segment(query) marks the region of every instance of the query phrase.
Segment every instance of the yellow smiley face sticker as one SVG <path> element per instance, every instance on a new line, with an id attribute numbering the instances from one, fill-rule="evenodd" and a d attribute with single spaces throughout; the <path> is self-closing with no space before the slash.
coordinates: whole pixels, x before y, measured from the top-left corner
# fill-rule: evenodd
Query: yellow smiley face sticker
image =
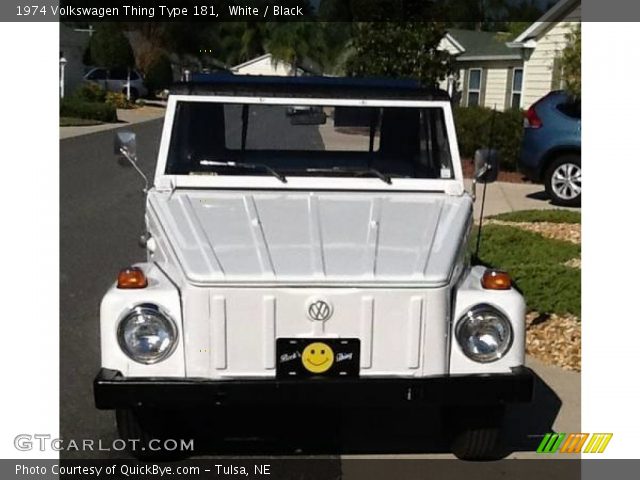
<path id="1" fill-rule="evenodd" d="M 320 342 L 314 342 L 305 347 L 302 353 L 302 364 L 309 372 L 316 373 L 324 373 L 333 365 L 334 359 L 334 355 L 332 349 L 327 344 Z"/>

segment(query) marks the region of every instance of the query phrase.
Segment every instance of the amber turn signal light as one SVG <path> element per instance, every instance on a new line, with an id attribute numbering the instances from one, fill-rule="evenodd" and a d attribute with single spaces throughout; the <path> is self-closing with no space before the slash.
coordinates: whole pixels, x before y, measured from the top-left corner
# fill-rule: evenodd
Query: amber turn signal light
<path id="1" fill-rule="evenodd" d="M 142 269 L 138 267 L 127 267 L 119 272 L 117 282 L 117 288 L 122 289 L 139 289 L 147 287 L 148 284 L 147 279 Z"/>
<path id="2" fill-rule="evenodd" d="M 495 290 L 507 290 L 511 289 L 512 283 L 511 276 L 507 273 L 502 271 L 487 269 L 484 273 L 482 277 L 481 284 L 484 289 Z"/>

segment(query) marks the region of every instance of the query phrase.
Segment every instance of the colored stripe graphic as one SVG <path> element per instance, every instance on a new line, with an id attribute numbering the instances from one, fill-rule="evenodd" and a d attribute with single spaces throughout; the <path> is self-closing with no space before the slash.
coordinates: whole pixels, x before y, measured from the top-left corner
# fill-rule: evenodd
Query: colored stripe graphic
<path id="1" fill-rule="evenodd" d="M 603 453 L 613 435 L 612 433 L 593 433 L 589 442 L 585 448 L 584 453 Z"/>
<path id="2" fill-rule="evenodd" d="M 566 440 L 560 449 L 560 453 L 580 453 L 584 444 L 589 436 L 589 434 L 583 433 L 573 433 L 568 435 Z"/>
<path id="3" fill-rule="evenodd" d="M 604 452 L 613 435 L 612 433 L 596 433 L 592 434 L 584 433 L 547 433 L 542 440 L 537 449 L 537 453 L 546 454 L 552 454 L 556 453 L 571 454 L 588 453 L 592 454 Z M 586 442 L 586 448 L 582 449 Z"/>
<path id="4" fill-rule="evenodd" d="M 556 433 L 552 434 L 547 432 L 537 449 L 537 453 L 552 454 L 556 452 L 562 443 L 566 435 L 565 433 Z"/>

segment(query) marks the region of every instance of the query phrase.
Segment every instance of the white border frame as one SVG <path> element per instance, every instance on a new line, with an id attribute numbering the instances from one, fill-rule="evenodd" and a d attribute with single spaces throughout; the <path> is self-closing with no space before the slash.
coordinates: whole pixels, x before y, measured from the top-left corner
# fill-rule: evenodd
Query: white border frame
<path id="1" fill-rule="evenodd" d="M 452 111 L 448 101 L 398 100 L 366 100 L 323 98 L 271 97 L 223 96 L 211 95 L 171 95 L 168 102 L 153 185 L 170 185 L 176 188 L 245 189 L 306 190 L 372 190 L 395 191 L 433 191 L 442 192 L 452 195 L 462 195 L 464 191 L 463 175 Z M 443 179 L 394 179 L 392 184 L 388 185 L 375 178 L 343 178 L 315 176 L 304 177 L 298 176 L 289 176 L 286 184 L 275 178 L 266 176 L 236 175 L 213 176 L 201 175 L 169 175 L 165 174 L 171 134 L 177 102 L 203 102 L 274 105 L 346 106 L 393 107 L 442 108 L 448 133 L 454 178 L 449 180 Z"/>
<path id="2" fill-rule="evenodd" d="M 0 205 L 5 234 L 0 237 L 0 250 L 4 252 L 3 265 L 4 272 L 33 272 L 33 281 L 18 280 L 9 273 L 0 277 L 0 289 L 3 295 L 3 342 L 0 358 L 4 394 L 0 402 L 0 458 L 8 459 L 1 469 L 8 476 L 23 476 L 13 473 L 16 465 L 28 459 L 58 459 L 60 453 L 49 448 L 41 451 L 39 442 L 33 435 L 51 435 L 45 444 L 60 436 L 60 284 L 60 217 L 59 68 L 59 21 L 3 22 L 0 37 L 3 44 L 14 46 L 3 51 L 5 65 L 15 71 L 24 71 L 36 63 L 40 68 L 42 75 L 25 75 L 20 78 L 6 73 L 0 77 L 0 87 L 4 93 L 3 106 L 7 114 L 0 117 L 0 128 L 4 135 L 3 187 L 0 191 Z M 32 435 L 33 449 L 21 452 L 14 445 L 15 437 L 20 434 Z"/>

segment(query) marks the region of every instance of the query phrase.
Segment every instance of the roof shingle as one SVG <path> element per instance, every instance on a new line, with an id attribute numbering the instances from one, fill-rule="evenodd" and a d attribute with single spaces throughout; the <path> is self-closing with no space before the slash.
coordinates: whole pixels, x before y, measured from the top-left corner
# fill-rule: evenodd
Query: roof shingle
<path id="1" fill-rule="evenodd" d="M 449 29 L 448 32 L 466 51 L 458 56 L 456 60 L 461 60 L 470 59 L 476 57 L 514 57 L 514 51 L 508 47 L 504 41 L 498 39 L 495 32 L 487 32 L 470 30 L 456 29 Z"/>

